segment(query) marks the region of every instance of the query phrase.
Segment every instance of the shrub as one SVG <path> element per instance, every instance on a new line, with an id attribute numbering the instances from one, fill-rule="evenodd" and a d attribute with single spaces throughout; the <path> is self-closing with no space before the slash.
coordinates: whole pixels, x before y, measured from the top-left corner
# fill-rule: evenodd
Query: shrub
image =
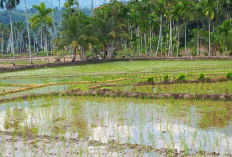
<path id="1" fill-rule="evenodd" d="M 154 82 L 154 78 L 153 77 L 149 77 L 151 78 L 148 78 L 147 82 L 149 83 L 153 83 Z"/>
<path id="2" fill-rule="evenodd" d="M 231 79 L 232 79 L 232 72 L 230 72 L 226 74 L 226 78 Z"/>
<path id="3" fill-rule="evenodd" d="M 190 53 L 191 55 L 192 56 L 196 56 L 197 54 L 197 52 L 195 48 L 193 49 L 192 49 Z"/>
<path id="4" fill-rule="evenodd" d="M 166 83 L 168 80 L 169 79 L 167 73 L 166 75 L 164 75 L 163 79 Z"/>
<path id="5" fill-rule="evenodd" d="M 43 51 L 41 51 L 37 54 L 39 54 L 39 56 L 47 56 L 47 52 Z"/>
<path id="6" fill-rule="evenodd" d="M 185 79 L 185 75 L 183 74 L 181 75 L 180 75 L 175 79 L 178 81 L 184 81 Z"/>
<path id="7" fill-rule="evenodd" d="M 202 72 L 199 76 L 199 80 L 204 80 L 205 78 L 204 74 Z"/>

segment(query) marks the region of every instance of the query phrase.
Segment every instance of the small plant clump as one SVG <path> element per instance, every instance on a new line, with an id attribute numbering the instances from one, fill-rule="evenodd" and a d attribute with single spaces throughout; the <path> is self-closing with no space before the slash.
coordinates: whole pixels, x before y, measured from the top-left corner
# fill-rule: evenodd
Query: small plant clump
<path id="1" fill-rule="evenodd" d="M 178 81 L 184 81 L 186 79 L 184 74 L 180 75 L 175 79 Z"/>
<path id="2" fill-rule="evenodd" d="M 169 79 L 169 78 L 167 74 L 165 75 L 164 75 L 163 79 L 166 83 Z"/>
<path id="3" fill-rule="evenodd" d="M 226 74 L 226 78 L 231 79 L 232 79 L 232 72 L 230 72 Z"/>
<path id="4" fill-rule="evenodd" d="M 199 76 L 199 80 L 204 80 L 205 78 L 204 74 L 202 72 Z"/>
<path id="5" fill-rule="evenodd" d="M 154 78 L 153 77 L 149 77 L 151 78 L 148 78 L 147 82 L 149 83 L 153 83 L 154 82 Z"/>

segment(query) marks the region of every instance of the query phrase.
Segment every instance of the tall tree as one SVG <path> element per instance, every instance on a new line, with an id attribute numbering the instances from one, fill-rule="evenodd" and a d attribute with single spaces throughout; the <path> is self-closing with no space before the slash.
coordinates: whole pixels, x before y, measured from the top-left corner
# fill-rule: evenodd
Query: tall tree
<path id="1" fill-rule="evenodd" d="M 215 11 L 216 4 L 214 0 L 204 0 L 203 2 L 202 0 L 202 5 L 204 13 L 207 16 L 208 20 L 208 30 L 209 34 L 208 43 L 208 56 L 212 55 L 211 54 L 211 20 L 213 20 L 214 19 Z"/>
<path id="2" fill-rule="evenodd" d="M 41 2 L 40 5 L 33 5 L 33 9 L 34 7 L 38 12 L 37 14 L 33 16 L 30 20 L 31 25 L 32 23 L 32 28 L 41 27 L 41 33 L 45 34 L 44 35 L 44 43 L 45 41 L 44 51 L 46 51 L 47 53 L 47 60 L 49 63 L 49 58 L 47 47 L 47 27 L 50 27 L 52 24 L 53 19 L 52 18 L 50 14 L 52 13 L 52 9 L 50 8 L 47 9 L 45 3 L 43 2 Z"/>
<path id="3" fill-rule="evenodd" d="M 155 10 L 158 15 L 160 15 L 160 24 L 159 37 L 157 47 L 156 53 L 155 57 L 156 56 L 158 55 L 159 45 L 160 47 L 161 54 L 162 56 L 163 46 L 163 42 L 162 38 L 163 34 L 163 28 L 162 30 L 163 26 L 163 18 L 165 10 L 164 3 L 164 1 L 162 0 L 157 0 L 156 4 L 155 2 L 156 7 Z"/>
<path id="4" fill-rule="evenodd" d="M 23 0 L 25 1 L 25 9 L 26 19 L 27 25 L 28 39 L 28 46 L 30 58 L 30 63 L 33 64 L 32 56 L 31 47 L 30 31 L 28 18 L 27 7 L 27 0 Z"/>
<path id="5" fill-rule="evenodd" d="M 180 6 L 180 11 L 181 13 L 180 14 L 184 22 L 185 30 L 184 32 L 185 36 L 185 53 L 186 55 L 187 45 L 187 28 L 188 20 L 191 20 L 193 18 L 192 15 L 192 2 L 189 0 L 181 0 L 180 4 L 181 8 Z"/>
<path id="6" fill-rule="evenodd" d="M 195 3 L 193 8 L 193 12 L 194 18 L 197 24 L 197 55 L 199 55 L 200 49 L 200 45 L 199 47 L 200 43 L 200 38 L 199 34 L 200 26 L 200 22 L 202 18 L 203 13 L 203 9 L 200 3 Z"/>
<path id="7" fill-rule="evenodd" d="M 57 0 L 59 1 L 59 26 L 61 26 L 61 0 Z"/>
<path id="8" fill-rule="evenodd" d="M 1 43 L 1 53 L 5 52 L 4 51 L 4 36 L 5 28 L 4 24 L 0 24 L 0 33 L 1 37 L 0 35 Z"/>
<path id="9" fill-rule="evenodd" d="M 13 54 L 13 63 L 15 66 L 15 54 L 14 45 L 13 30 L 12 15 L 12 9 L 16 8 L 18 4 L 19 5 L 20 4 L 20 0 L 0 0 L 0 6 L 3 10 L 5 7 L 8 11 L 9 9 L 10 20 L 11 32 L 11 36 L 10 34 L 11 38 L 11 50 Z"/>

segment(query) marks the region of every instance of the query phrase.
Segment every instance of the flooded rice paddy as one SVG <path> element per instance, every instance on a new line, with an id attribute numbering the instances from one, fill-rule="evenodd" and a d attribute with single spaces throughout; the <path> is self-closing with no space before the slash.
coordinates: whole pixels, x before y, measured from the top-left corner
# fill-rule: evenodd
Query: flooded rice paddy
<path id="1" fill-rule="evenodd" d="M 214 156 L 232 157 L 232 85 L 231 78 L 227 78 L 226 74 L 231 71 L 231 61 L 214 61 L 188 61 L 180 62 L 162 61 L 122 62 L 42 69 L 4 73 L 0 74 L 0 156 L 62 156 L 145 156 Z M 177 78 L 183 74 L 185 79 L 178 82 Z M 153 96 L 157 94 L 164 97 Z M 198 77 L 203 74 L 203 79 Z M 164 75 L 169 77 L 164 79 Z"/>
<path id="2" fill-rule="evenodd" d="M 1 139 L 0 147 L 6 156 L 15 153 L 28 154 L 34 154 L 38 152 L 51 155 L 57 155 L 67 152 L 71 153 L 70 149 L 77 150 L 72 152 L 79 154 L 97 154 L 105 156 L 116 156 L 122 154 L 126 154 L 129 156 L 133 154 L 138 154 L 137 149 L 134 153 L 130 148 L 127 149 L 122 147 L 121 150 L 111 148 L 112 142 L 119 146 L 124 144 L 129 145 L 135 145 L 148 146 L 155 149 L 138 152 L 142 156 L 158 156 L 162 154 L 161 150 L 165 149 L 167 154 L 169 150 L 174 150 L 178 153 L 183 153 L 191 155 L 201 152 L 211 153 L 213 152 L 217 154 L 224 155 L 232 154 L 232 111 L 231 102 L 217 101 L 207 101 L 169 100 L 146 100 L 138 99 L 116 98 L 84 97 L 73 97 L 67 96 L 65 97 L 52 97 L 42 98 L 35 100 L 24 100 L 7 103 L 3 103 L 0 107 L 0 131 L 9 133 L 10 134 Z M 9 142 L 21 147 L 21 149 L 17 149 L 16 152 L 10 150 L 13 146 L 9 144 L 8 138 L 13 137 L 14 133 L 20 133 L 25 134 L 24 138 L 28 138 L 27 134 L 37 137 L 32 140 L 26 140 L 26 142 L 15 135 L 14 142 Z M 52 146 L 52 142 L 44 137 L 53 137 L 53 142 L 56 141 L 57 147 Z M 28 150 L 28 145 L 33 146 L 35 152 Z M 75 142 L 66 142 L 72 138 Z M 54 138 L 58 136 L 61 140 Z"/>

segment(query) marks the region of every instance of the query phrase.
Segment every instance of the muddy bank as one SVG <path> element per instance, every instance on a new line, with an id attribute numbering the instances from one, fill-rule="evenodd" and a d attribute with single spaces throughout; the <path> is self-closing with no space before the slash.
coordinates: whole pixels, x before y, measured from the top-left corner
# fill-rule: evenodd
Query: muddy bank
<path id="1" fill-rule="evenodd" d="M 150 85 L 164 85 L 175 84 L 179 84 L 184 83 L 182 84 L 193 83 L 212 83 L 221 82 L 232 81 L 232 79 L 230 79 L 225 77 L 222 77 L 218 78 L 207 78 L 200 80 L 199 79 L 195 80 L 179 80 L 169 81 L 153 82 L 140 82 L 133 85 L 134 86 Z"/>
<path id="2" fill-rule="evenodd" d="M 73 90 L 64 92 L 55 92 L 39 94 L 34 94 L 18 96 L 15 97 L 7 98 L 0 99 L 0 102 L 9 102 L 15 100 L 24 100 L 42 97 L 59 96 L 93 96 L 112 97 L 121 97 L 132 98 L 151 99 L 178 99 L 195 100 L 193 99 L 200 100 L 209 100 L 218 101 L 222 100 L 227 101 L 232 101 L 232 94 L 198 94 L 178 93 L 160 93 L 152 94 L 148 93 L 132 92 L 122 92 L 114 91 L 107 89 L 103 89 L 86 91 L 82 91 L 78 89 L 77 90 Z"/>
<path id="3" fill-rule="evenodd" d="M 220 156 L 220 154 L 214 152 L 208 153 L 204 151 L 201 151 L 193 153 L 188 153 L 192 150 L 179 151 L 167 148 L 156 149 L 155 147 L 149 145 L 145 145 L 125 143 L 119 143 L 114 140 L 110 140 L 106 143 L 86 139 L 82 140 L 77 139 L 73 138 L 54 137 L 48 136 L 27 134 L 8 132 L 0 132 L 0 147 L 4 149 L 1 151 L 0 155 L 6 156 L 23 155 L 27 155 L 31 156 L 40 154 L 42 156 L 55 156 L 59 155 L 64 156 L 69 155 L 76 155 L 87 156 L 91 155 L 98 156 L 112 156 L 116 155 L 123 156 L 123 155 L 130 156 L 142 156 L 146 155 L 157 156 L 191 156 L 208 156 L 213 157 Z M 229 157 L 232 155 L 228 154 L 224 155 Z"/>
<path id="4" fill-rule="evenodd" d="M 98 59 L 92 59 L 84 61 L 66 62 L 56 63 L 38 64 L 29 65 L 21 66 L 10 67 L 0 68 L 0 72 L 7 72 L 24 70 L 33 69 L 47 68 L 50 67 L 67 66 L 80 65 L 91 64 L 104 63 L 108 62 L 125 61 L 133 61 L 152 60 L 168 60 L 172 61 L 187 60 L 232 60 L 232 57 L 157 57 L 155 58 L 129 58 L 111 59 L 102 60 Z"/>

